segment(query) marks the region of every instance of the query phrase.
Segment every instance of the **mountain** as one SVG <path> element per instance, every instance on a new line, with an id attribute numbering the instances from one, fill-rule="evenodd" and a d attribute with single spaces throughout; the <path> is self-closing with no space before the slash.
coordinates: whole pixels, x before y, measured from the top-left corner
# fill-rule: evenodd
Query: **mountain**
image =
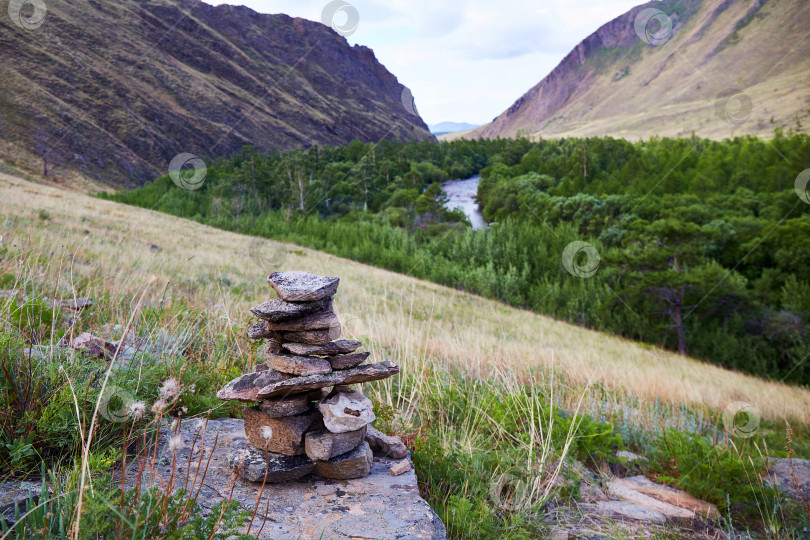
<path id="1" fill-rule="evenodd" d="M 460 122 L 442 122 L 442 123 L 430 125 L 429 128 L 432 134 L 442 134 L 459 132 L 471 130 L 479 127 L 479 125 Z"/>
<path id="2" fill-rule="evenodd" d="M 510 137 L 518 135 L 553 137 L 608 135 L 632 139 L 656 136 L 699 136 L 717 139 L 745 134 L 771 136 L 777 128 L 804 132 L 810 120 L 810 3 L 805 0 L 663 0 L 639 6 L 608 23 L 584 40 L 547 76 L 489 124 L 464 136 L 469 137 Z"/>
<path id="3" fill-rule="evenodd" d="M 0 31 L 0 156 L 14 163 L 43 168 L 43 156 L 57 176 L 80 176 L 119 186 L 141 185 L 166 171 L 171 160 L 181 152 L 212 158 L 231 154 L 247 144 L 259 150 L 286 149 L 322 144 L 341 145 L 360 137 L 363 141 L 433 139 L 426 125 L 402 97 L 411 95 L 365 46 L 350 46 L 344 37 L 322 24 L 284 15 L 264 15 L 244 7 L 223 5 L 215 7 L 196 0 L 47 0 L 47 4 L 32 1 L 47 8 L 40 26 L 28 24 L 38 14 L 24 11 L 21 25 L 2 13 Z"/>

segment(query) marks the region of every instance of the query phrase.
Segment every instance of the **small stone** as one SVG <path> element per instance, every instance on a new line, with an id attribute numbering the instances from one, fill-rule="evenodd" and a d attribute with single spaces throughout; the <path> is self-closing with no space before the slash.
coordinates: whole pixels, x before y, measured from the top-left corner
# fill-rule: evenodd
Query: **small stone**
<path id="1" fill-rule="evenodd" d="M 369 352 L 360 353 L 328 357 L 328 360 L 333 370 L 343 370 L 355 367 L 363 363 L 369 358 L 370 354 Z"/>
<path id="2" fill-rule="evenodd" d="M 345 454 L 339 456 L 328 461 L 317 461 L 315 465 L 315 474 L 325 478 L 344 480 L 362 478 L 369 475 L 373 462 L 373 455 L 368 444 L 364 441 L 355 449 Z"/>
<path id="3" fill-rule="evenodd" d="M 72 298 L 67 300 L 63 301 L 61 305 L 65 308 L 75 311 L 79 311 L 90 308 L 95 304 L 91 298 Z"/>
<path id="4" fill-rule="evenodd" d="M 257 401 L 270 398 L 308 392 L 338 385 L 356 384 L 385 379 L 400 373 L 399 366 L 389 361 L 373 364 L 368 364 L 347 370 L 335 371 L 326 375 L 317 375 L 302 377 L 293 377 L 271 370 L 244 375 L 233 380 L 222 390 L 216 395 L 222 400 Z M 259 379 L 260 375 L 267 379 Z M 265 380 L 267 384 L 260 386 Z"/>
<path id="5" fill-rule="evenodd" d="M 241 477 L 251 482 L 281 483 L 294 481 L 313 472 L 315 468 L 315 464 L 305 456 L 288 456 L 265 452 L 252 447 L 243 440 L 236 440 L 227 456 L 228 464 L 236 470 Z"/>
<path id="6" fill-rule="evenodd" d="M 249 443 L 260 450 L 286 455 L 299 455 L 305 453 L 304 436 L 321 416 L 314 411 L 303 415 L 275 418 L 265 413 L 258 407 L 247 407 L 243 411 L 245 434 Z"/>
<path id="7" fill-rule="evenodd" d="M 73 340 L 70 345 L 74 349 L 79 350 L 89 356 L 101 359 L 105 359 L 114 356 L 117 348 L 116 345 L 103 339 L 97 337 L 89 333 L 82 333 Z"/>
<path id="8" fill-rule="evenodd" d="M 285 343 L 289 342 L 314 345 L 324 345 L 339 338 L 341 334 L 341 327 L 338 325 L 323 330 L 319 330 L 295 332 L 281 332 L 281 341 Z"/>
<path id="9" fill-rule="evenodd" d="M 320 375 L 332 373 L 332 368 L 329 361 L 321 358 L 269 353 L 266 356 L 267 364 L 270 368 L 283 373 L 300 376 Z"/>
<path id="10" fill-rule="evenodd" d="M 261 412 L 271 418 L 280 418 L 302 414 L 312 409 L 312 400 L 308 394 L 297 394 L 291 396 L 266 400 L 261 402 L 258 407 Z"/>
<path id="11" fill-rule="evenodd" d="M 352 340 L 341 340 L 321 345 L 311 345 L 295 343 L 286 343 L 282 346 L 287 350 L 294 354 L 309 356 L 327 356 L 353 353 L 363 345 L 360 341 Z"/>
<path id="12" fill-rule="evenodd" d="M 243 375 L 231 381 L 222 389 L 217 393 L 217 397 L 222 400 L 233 400 L 245 402 L 255 402 L 272 396 L 259 396 L 260 391 L 264 388 L 275 383 L 279 383 L 291 377 L 266 368 L 260 370 L 260 366 L 256 366 L 256 372 Z"/>
<path id="13" fill-rule="evenodd" d="M 343 433 L 360 429 L 375 420 L 372 402 L 360 393 L 347 387 L 336 387 L 329 396 L 317 405 L 322 414 L 326 428 L 333 433 Z"/>
<path id="14" fill-rule="evenodd" d="M 332 303 L 331 298 L 325 298 L 315 302 L 297 303 L 287 302 L 279 298 L 274 298 L 266 302 L 250 309 L 257 318 L 270 322 L 279 322 L 299 318 L 313 313 L 327 310 L 331 311 Z"/>
<path id="15" fill-rule="evenodd" d="M 254 340 L 267 339 L 279 343 L 283 343 L 284 339 L 280 332 L 269 329 L 267 321 L 260 321 L 249 328 L 247 333 L 250 340 Z"/>
<path id="16" fill-rule="evenodd" d="M 386 435 L 377 430 L 374 426 L 369 425 L 366 434 L 366 440 L 374 452 L 384 457 L 388 457 L 396 459 L 400 459 L 405 458 L 408 454 L 408 449 L 402 441 L 400 437 Z"/>
<path id="17" fill-rule="evenodd" d="M 411 462 L 407 459 L 402 459 L 404 460 L 398 462 L 391 466 L 390 471 L 390 476 L 399 476 L 413 469 Z"/>
<path id="18" fill-rule="evenodd" d="M 358 446 L 364 439 L 366 431 L 366 426 L 358 430 L 337 434 L 325 430 L 308 432 L 305 437 L 305 450 L 308 457 L 315 461 L 327 461 L 333 458 L 349 452 Z"/>
<path id="19" fill-rule="evenodd" d="M 314 302 L 332 296 L 336 293 L 340 280 L 336 277 L 317 276 L 307 272 L 297 271 L 277 272 L 268 277 L 268 282 L 282 300 L 289 302 Z"/>

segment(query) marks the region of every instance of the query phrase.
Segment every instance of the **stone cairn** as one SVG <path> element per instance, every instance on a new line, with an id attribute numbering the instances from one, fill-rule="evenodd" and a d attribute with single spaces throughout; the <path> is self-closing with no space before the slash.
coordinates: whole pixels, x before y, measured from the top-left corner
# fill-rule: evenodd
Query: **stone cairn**
<path id="1" fill-rule="evenodd" d="M 363 365 L 371 353 L 356 353 L 363 343 L 352 340 L 340 340 L 341 326 L 333 310 L 333 299 L 339 284 L 339 278 L 318 276 L 305 272 L 282 272 L 272 274 L 267 280 L 278 296 L 250 310 L 261 321 L 249 329 L 248 334 L 252 340 L 267 340 L 266 363 L 256 366 L 253 373 L 243 375 L 228 383 L 217 395 L 219 399 L 259 404 L 243 409 L 245 438 L 230 450 L 228 460 L 241 477 L 249 481 L 274 483 L 292 481 L 311 473 L 330 479 L 354 479 L 369 476 L 373 459 L 372 448 L 384 451 L 394 458 L 405 457 L 406 450 L 368 425 L 375 420 L 371 400 L 346 385 L 384 379 L 399 373 L 399 366 L 391 362 Z"/>

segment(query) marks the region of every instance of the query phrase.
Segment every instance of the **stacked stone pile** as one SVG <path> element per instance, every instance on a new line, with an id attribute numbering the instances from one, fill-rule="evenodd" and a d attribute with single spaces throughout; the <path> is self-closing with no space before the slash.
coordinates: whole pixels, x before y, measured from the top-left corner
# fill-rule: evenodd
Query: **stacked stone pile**
<path id="1" fill-rule="evenodd" d="M 278 296 L 250 310 L 261 321 L 248 330 L 250 339 L 267 341 L 265 363 L 256 366 L 253 373 L 246 374 L 230 382 L 217 394 L 220 399 L 259 404 L 244 408 L 244 428 L 246 441 L 236 444 L 229 456 L 230 463 L 244 479 L 256 482 L 286 482 L 311 473 L 330 479 L 354 479 L 369 475 L 373 459 L 371 444 L 384 451 L 386 442 L 368 425 L 375 420 L 371 400 L 346 385 L 384 379 L 399 373 L 399 367 L 391 362 L 364 364 L 371 353 L 358 351 L 363 343 L 352 340 L 340 340 L 341 326 L 333 310 L 333 300 L 340 278 L 317 276 L 304 272 L 273 273 L 267 280 Z M 396 448 L 393 457 L 405 457 L 404 448 Z"/>

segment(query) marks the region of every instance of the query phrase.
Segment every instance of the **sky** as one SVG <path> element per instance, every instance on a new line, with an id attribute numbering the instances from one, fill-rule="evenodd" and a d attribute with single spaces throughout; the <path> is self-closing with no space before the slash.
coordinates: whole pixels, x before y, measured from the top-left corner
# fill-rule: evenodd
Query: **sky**
<path id="1" fill-rule="evenodd" d="M 486 124 L 512 105 L 517 99 L 546 76 L 577 44 L 604 24 L 644 1 L 637 0 L 336 0 L 277 0 L 206 0 L 213 4 L 227 3 L 247 6 L 261 13 L 281 13 L 323 22 L 325 11 L 335 15 L 326 19 L 353 44 L 365 45 L 373 49 L 379 61 L 412 91 L 419 113 L 428 124 L 450 121 Z"/>

